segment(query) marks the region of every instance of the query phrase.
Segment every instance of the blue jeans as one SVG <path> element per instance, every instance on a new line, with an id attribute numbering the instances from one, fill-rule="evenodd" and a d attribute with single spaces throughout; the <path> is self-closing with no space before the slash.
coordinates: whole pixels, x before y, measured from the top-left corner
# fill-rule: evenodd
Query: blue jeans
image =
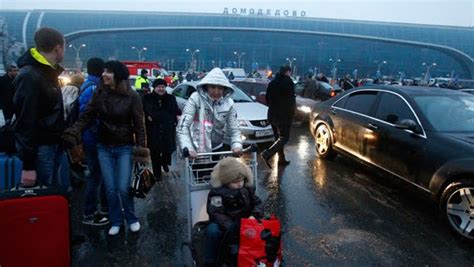
<path id="1" fill-rule="evenodd" d="M 112 226 L 122 226 L 123 222 L 122 215 L 122 207 L 123 207 L 125 219 L 129 225 L 138 221 L 138 219 L 134 213 L 134 200 L 130 193 L 130 189 L 132 169 L 132 146 L 122 146 L 114 147 L 98 144 L 97 147 L 98 155 L 102 176 L 104 180 L 109 208 L 109 217 Z"/>
<path id="2" fill-rule="evenodd" d="M 39 146 L 37 149 L 36 170 L 37 174 L 37 179 L 44 185 L 48 186 L 57 187 L 63 190 L 68 190 L 70 185 L 70 175 L 69 162 L 67 158 L 66 154 L 63 149 L 58 146 L 60 145 L 51 145 L 49 146 Z"/>
<path id="3" fill-rule="evenodd" d="M 218 254 L 218 250 L 220 242 L 223 236 L 223 232 L 218 224 L 214 223 L 210 223 L 207 227 L 206 244 L 205 263 L 216 263 Z"/>
<path id="4" fill-rule="evenodd" d="M 83 147 L 86 157 L 89 174 L 86 178 L 85 200 L 84 209 L 84 215 L 88 216 L 93 214 L 97 211 L 98 197 L 100 193 L 100 199 L 102 210 L 108 209 L 107 205 L 106 192 L 102 177 L 98 156 L 97 148 L 95 145 L 89 146 L 83 145 Z"/>

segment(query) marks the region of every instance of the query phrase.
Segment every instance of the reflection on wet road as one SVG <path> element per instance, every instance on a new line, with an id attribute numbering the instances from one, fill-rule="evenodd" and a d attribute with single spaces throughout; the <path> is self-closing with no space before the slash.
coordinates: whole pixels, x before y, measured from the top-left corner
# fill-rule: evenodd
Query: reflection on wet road
<path id="1" fill-rule="evenodd" d="M 471 246 L 455 238 L 438 218 L 436 205 L 418 192 L 394 178 L 379 174 L 345 157 L 337 157 L 333 161 L 319 160 L 315 154 L 314 141 L 305 126 L 293 127 L 290 143 L 286 147 L 287 157 L 292 163 L 285 168 L 269 169 L 260 161 L 258 171 L 259 186 L 258 193 L 265 202 L 266 213 L 275 213 L 283 222 L 284 258 L 287 266 L 335 266 L 346 265 L 357 266 L 380 265 L 441 266 L 472 266 L 474 259 Z M 80 193 L 76 192 L 73 204 L 73 233 L 76 238 L 73 248 L 73 262 L 75 266 L 189 266 L 189 247 L 185 245 L 187 228 L 185 204 L 186 196 L 184 181 L 180 176 L 181 170 L 179 165 L 155 187 L 146 200 L 136 200 L 136 208 L 144 229 L 137 235 L 123 230 L 119 236 L 111 238 L 106 235 L 107 228 L 96 228 L 79 224 Z"/>

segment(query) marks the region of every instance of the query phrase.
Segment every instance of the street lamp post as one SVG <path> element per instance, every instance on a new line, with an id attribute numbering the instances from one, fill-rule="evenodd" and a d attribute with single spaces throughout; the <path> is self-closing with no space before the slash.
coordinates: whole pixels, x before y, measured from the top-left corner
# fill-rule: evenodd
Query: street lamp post
<path id="1" fill-rule="evenodd" d="M 376 74 L 377 78 L 380 78 L 381 76 L 381 68 L 383 64 L 387 64 L 387 61 L 383 60 L 385 61 L 375 61 L 373 62 L 377 64 L 377 70 Z"/>
<path id="2" fill-rule="evenodd" d="M 321 61 L 323 57 L 323 53 L 322 52 L 323 48 L 326 43 L 327 42 L 323 42 L 321 41 L 317 43 L 317 45 L 319 48 L 319 53 L 318 58 L 319 56 L 318 63 L 318 67 L 317 67 L 320 71 L 321 73 L 322 71 Z"/>
<path id="3" fill-rule="evenodd" d="M 292 68 L 293 62 L 297 59 L 293 57 L 294 58 L 286 58 L 286 59 L 289 63 L 290 64 L 290 68 Z"/>
<path id="4" fill-rule="evenodd" d="M 194 57 L 196 53 L 199 53 L 200 51 L 199 49 L 195 49 L 193 52 L 191 49 L 187 48 L 186 51 L 187 53 L 188 51 L 191 55 L 191 68 L 194 73 L 196 69 L 196 66 L 195 57 Z"/>
<path id="5" fill-rule="evenodd" d="M 337 69 L 337 63 L 341 62 L 343 60 L 339 59 L 334 59 L 330 58 L 329 61 L 330 62 L 332 63 L 332 70 L 333 74 L 332 79 L 334 80 L 336 79 Z"/>
<path id="6" fill-rule="evenodd" d="M 239 68 L 243 67 L 241 65 L 241 60 L 242 56 L 243 56 L 247 53 L 243 52 L 240 53 L 236 51 L 232 52 L 235 54 L 233 55 L 236 55 L 238 59 L 238 68 Z"/>
<path id="7" fill-rule="evenodd" d="M 289 65 L 292 72 L 294 74 L 293 66 L 293 62 L 297 59 L 293 57 L 294 58 L 286 58 L 286 59 L 289 63 L 291 65 Z"/>
<path id="8" fill-rule="evenodd" d="M 136 50 L 138 55 L 138 61 L 142 61 L 142 59 L 141 55 L 143 51 L 147 51 L 147 48 L 146 47 L 140 48 L 140 49 L 134 46 L 131 47 L 132 50 Z"/>
<path id="9" fill-rule="evenodd" d="M 425 84 L 429 83 L 428 82 L 429 77 L 430 75 L 430 71 L 433 67 L 437 66 L 437 63 L 433 62 L 432 64 L 428 64 L 424 62 L 421 64 L 426 67 L 426 70 L 424 78 Z"/>
<path id="10" fill-rule="evenodd" d="M 84 44 L 82 44 L 77 47 L 71 44 L 70 43 L 69 47 L 74 49 L 76 53 L 76 59 L 75 57 L 76 63 L 76 67 L 79 69 L 81 69 L 82 65 L 82 61 L 81 61 L 79 53 L 82 48 L 86 47 L 86 44 L 82 43 Z"/>

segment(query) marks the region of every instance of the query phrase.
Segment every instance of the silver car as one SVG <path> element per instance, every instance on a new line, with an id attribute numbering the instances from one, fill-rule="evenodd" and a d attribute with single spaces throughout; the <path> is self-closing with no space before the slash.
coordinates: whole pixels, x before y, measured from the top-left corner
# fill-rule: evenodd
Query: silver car
<path id="1" fill-rule="evenodd" d="M 234 93 L 230 96 L 234 100 L 242 136 L 243 144 L 252 144 L 270 142 L 274 140 L 273 130 L 267 119 L 267 107 L 255 101 L 236 86 L 233 87 Z M 183 110 L 187 100 L 196 89 L 197 85 L 196 81 L 182 83 L 173 89 L 172 94 L 176 97 L 179 108 Z"/>

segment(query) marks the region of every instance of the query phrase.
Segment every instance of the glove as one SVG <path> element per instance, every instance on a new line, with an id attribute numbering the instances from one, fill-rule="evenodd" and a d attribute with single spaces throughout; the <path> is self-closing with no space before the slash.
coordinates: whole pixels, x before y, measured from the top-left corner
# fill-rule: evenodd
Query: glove
<path id="1" fill-rule="evenodd" d="M 71 148 L 81 143 L 81 137 L 79 133 L 72 128 L 68 128 L 63 132 L 62 139 L 63 139 L 65 148 Z"/>
<path id="2" fill-rule="evenodd" d="M 150 155 L 150 151 L 148 148 L 140 147 L 134 147 L 133 152 L 133 161 L 136 162 L 145 164 L 151 162 Z"/>

